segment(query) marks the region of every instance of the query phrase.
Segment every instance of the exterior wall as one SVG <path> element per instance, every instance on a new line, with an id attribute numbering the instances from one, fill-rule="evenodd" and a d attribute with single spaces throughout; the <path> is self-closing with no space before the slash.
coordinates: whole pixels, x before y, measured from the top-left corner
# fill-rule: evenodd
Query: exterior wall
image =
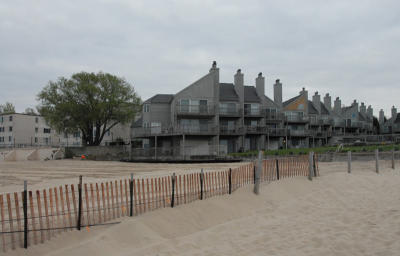
<path id="1" fill-rule="evenodd" d="M 171 104 L 155 103 L 147 103 L 150 107 L 150 112 L 146 112 L 142 111 L 143 125 L 146 121 L 149 125 L 154 122 L 160 122 L 162 128 L 167 128 L 171 126 L 171 120 L 172 116 L 171 111 Z"/>

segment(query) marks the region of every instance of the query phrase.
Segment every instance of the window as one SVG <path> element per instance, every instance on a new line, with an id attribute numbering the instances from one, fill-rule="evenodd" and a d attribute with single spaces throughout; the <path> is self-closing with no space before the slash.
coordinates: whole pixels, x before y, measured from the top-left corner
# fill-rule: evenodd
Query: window
<path id="1" fill-rule="evenodd" d="M 258 103 L 253 103 L 251 104 L 244 104 L 245 110 L 245 114 L 256 115 L 258 115 L 260 112 L 260 108 Z"/>
<path id="2" fill-rule="evenodd" d="M 9 142 L 13 141 L 12 140 L 12 136 L 9 136 Z"/>
<path id="3" fill-rule="evenodd" d="M 220 103 L 220 113 L 223 114 L 235 114 L 236 112 L 236 103 Z"/>
<path id="4" fill-rule="evenodd" d="M 13 116 L 9 116 L 9 121 L 13 121 Z"/>
<path id="5" fill-rule="evenodd" d="M 9 132 L 12 132 L 13 131 L 13 127 L 11 125 L 9 128 Z"/>
<path id="6" fill-rule="evenodd" d="M 38 133 L 38 127 L 35 127 L 35 133 Z"/>
<path id="7" fill-rule="evenodd" d="M 150 104 L 144 104 L 143 109 L 144 112 L 150 112 Z"/>
<path id="8" fill-rule="evenodd" d="M 43 131 L 43 133 L 51 133 L 51 129 L 49 128 L 44 128 Z"/>
<path id="9" fill-rule="evenodd" d="M 35 117 L 35 123 L 38 123 L 38 117 Z"/>
<path id="10" fill-rule="evenodd" d="M 79 138 L 80 136 L 80 131 L 76 131 L 78 132 L 74 132 L 73 135 L 74 138 Z"/>
<path id="11" fill-rule="evenodd" d="M 143 127 L 145 128 L 149 128 L 150 127 L 148 122 L 143 122 Z"/>
<path id="12" fill-rule="evenodd" d="M 180 102 L 180 111 L 183 112 L 189 112 L 189 106 L 190 104 L 188 99 L 181 99 Z"/>
<path id="13" fill-rule="evenodd" d="M 66 133 L 64 133 L 64 138 L 68 138 L 68 134 Z"/>
<path id="14" fill-rule="evenodd" d="M 38 143 L 38 139 L 39 138 L 35 137 L 35 143 Z"/>
<path id="15" fill-rule="evenodd" d="M 0 122 L 3 123 L 4 121 L 4 117 L 2 115 L 0 118 Z"/>

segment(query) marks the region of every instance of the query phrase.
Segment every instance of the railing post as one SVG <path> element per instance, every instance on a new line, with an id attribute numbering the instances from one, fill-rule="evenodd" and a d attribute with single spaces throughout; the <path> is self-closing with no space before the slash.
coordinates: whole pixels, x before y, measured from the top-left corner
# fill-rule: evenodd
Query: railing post
<path id="1" fill-rule="evenodd" d="M 229 172 L 228 180 L 229 184 L 229 194 L 233 193 L 232 192 L 232 170 L 230 167 Z"/>
<path id="2" fill-rule="evenodd" d="M 379 173 L 379 151 L 377 148 L 375 151 L 376 168 L 376 173 Z"/>
<path id="3" fill-rule="evenodd" d="M 133 173 L 131 173 L 130 186 L 130 215 L 132 218 L 133 214 Z"/>
<path id="4" fill-rule="evenodd" d="M 175 173 L 173 173 L 171 183 L 172 181 L 172 187 L 171 202 L 171 208 L 175 207 L 174 206 L 175 189 L 175 185 L 176 179 Z"/>
<path id="5" fill-rule="evenodd" d="M 314 152 L 310 151 L 309 156 L 309 174 L 308 178 L 311 182 L 312 181 L 313 165 L 313 153 Z"/>
<path id="6" fill-rule="evenodd" d="M 279 180 L 280 179 L 279 174 L 279 160 L 278 159 L 274 160 L 276 161 L 276 168 L 277 180 Z"/>
<path id="7" fill-rule="evenodd" d="M 200 200 L 203 200 L 203 196 L 204 180 L 204 174 L 203 169 L 201 169 L 200 178 Z"/>
<path id="8" fill-rule="evenodd" d="M 82 206 L 82 175 L 79 176 L 78 193 L 78 212 L 77 225 L 77 229 L 80 230 L 81 230 L 81 224 Z"/>
<path id="9" fill-rule="evenodd" d="M 348 158 L 348 173 L 351 173 L 351 164 L 352 158 L 351 151 L 349 151 L 347 152 Z"/>
<path id="10" fill-rule="evenodd" d="M 24 221 L 24 248 L 27 249 L 28 247 L 28 223 L 27 206 L 27 182 L 25 179 L 24 184 L 23 203 Z"/>

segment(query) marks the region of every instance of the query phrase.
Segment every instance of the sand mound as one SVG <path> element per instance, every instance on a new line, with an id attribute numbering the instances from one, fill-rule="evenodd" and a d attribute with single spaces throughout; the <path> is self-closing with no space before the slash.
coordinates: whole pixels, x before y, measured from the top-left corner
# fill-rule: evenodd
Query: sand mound
<path id="1" fill-rule="evenodd" d="M 332 164 L 333 168 L 326 164 L 321 168 L 321 177 L 311 182 L 303 177 L 288 179 L 263 185 L 260 196 L 254 196 L 250 187 L 240 189 L 230 196 L 226 195 L 177 207 L 173 209 L 168 208 L 159 210 L 134 218 L 123 218 L 120 224 L 105 227 L 97 227 L 79 232 L 75 231 L 63 234 L 42 245 L 32 247 L 28 251 L 28 255 L 203 255 L 398 255 L 400 251 L 400 203 L 400 170 L 382 169 L 379 175 L 368 169 L 358 168 L 355 162 L 353 174 L 337 171 L 337 165 Z M 24 250 L 20 249 L 9 254 L 23 254 Z"/>

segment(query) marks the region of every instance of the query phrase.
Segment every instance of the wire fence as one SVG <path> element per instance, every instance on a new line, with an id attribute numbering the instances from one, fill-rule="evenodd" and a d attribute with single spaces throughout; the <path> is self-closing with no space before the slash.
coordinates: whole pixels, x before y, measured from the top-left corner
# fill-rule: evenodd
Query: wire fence
<path id="1" fill-rule="evenodd" d="M 40 190 L 0 194 L 0 217 L 1 221 L 0 244 L 0 250 L 5 252 L 12 249 L 28 247 L 36 244 L 43 243 L 62 232 L 99 225 L 115 224 L 113 220 L 127 216 L 135 216 L 164 207 L 175 207 L 195 201 L 232 193 L 239 188 L 255 182 L 256 163 L 252 162 L 233 169 L 222 171 L 187 173 L 182 175 L 125 179 L 96 183 L 67 184 L 62 186 Z M 309 176 L 309 160 L 307 156 L 299 156 L 285 158 L 262 160 L 260 181 L 267 182 L 297 176 Z M 318 177 L 318 160 L 315 156 L 313 163 L 315 171 L 314 175 Z"/>

